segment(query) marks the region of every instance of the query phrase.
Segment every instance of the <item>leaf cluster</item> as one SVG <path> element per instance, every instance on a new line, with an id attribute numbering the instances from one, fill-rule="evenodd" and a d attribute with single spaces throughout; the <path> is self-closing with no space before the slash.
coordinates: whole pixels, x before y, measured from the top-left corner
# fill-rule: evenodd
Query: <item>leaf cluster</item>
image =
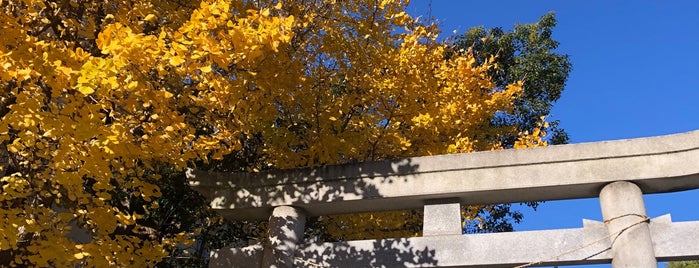
<path id="1" fill-rule="evenodd" d="M 252 171 L 336 164 L 415 156 L 503 149 L 509 146 L 502 141 L 517 139 L 522 147 L 544 146 L 545 124 L 517 128 L 517 124 L 496 124 L 500 114 L 516 114 L 527 80 L 500 82 L 491 79 L 498 66 L 493 59 L 479 56 L 477 48 L 468 53 L 451 54 L 451 47 L 437 41 L 438 28 L 407 16 L 404 1 L 319 1 L 299 0 L 277 1 L 0 1 L 3 37 L 0 41 L 0 205 L 0 265 L 63 266 L 110 266 L 199 265 L 209 249 L 227 242 L 222 236 L 244 238 L 264 234 L 263 226 L 245 223 L 231 224 L 203 208 L 205 201 L 185 185 L 184 168 L 196 168 L 223 171 Z M 420 215 L 412 212 L 399 212 L 396 218 L 372 214 L 325 218 L 324 227 L 353 222 L 360 226 L 381 221 L 380 233 L 412 232 L 416 227 L 404 228 Z M 328 235 L 350 237 L 360 235 L 363 229 L 326 231 Z"/>
<path id="2" fill-rule="evenodd" d="M 541 17 L 537 22 L 529 24 L 517 24 L 512 31 L 508 32 L 499 27 L 488 29 L 481 26 L 472 28 L 465 33 L 454 38 L 453 47 L 456 51 L 471 50 L 480 63 L 492 58 L 494 66 L 489 73 L 497 87 L 502 87 L 517 81 L 522 81 L 523 94 L 516 98 L 514 112 L 500 115 L 494 123 L 501 125 L 515 126 L 521 131 L 535 129 L 541 118 L 549 115 L 554 102 L 559 99 L 572 67 L 569 56 L 556 51 L 559 44 L 553 37 L 553 30 L 557 23 L 554 12 L 550 12 Z M 568 136 L 564 130 L 558 127 L 558 121 L 553 121 L 544 130 L 551 134 L 547 137 L 554 144 L 568 143 Z M 508 147 L 513 145 L 516 137 L 507 137 L 504 142 Z"/>

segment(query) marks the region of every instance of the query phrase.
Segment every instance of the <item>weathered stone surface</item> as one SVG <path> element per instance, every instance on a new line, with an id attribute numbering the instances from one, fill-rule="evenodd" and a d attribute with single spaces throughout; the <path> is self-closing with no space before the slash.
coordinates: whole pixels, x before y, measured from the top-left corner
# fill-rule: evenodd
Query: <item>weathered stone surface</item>
<path id="1" fill-rule="evenodd" d="M 306 220 L 306 216 L 301 209 L 288 206 L 281 206 L 274 209 L 272 215 L 269 220 L 269 231 L 268 238 L 264 247 L 262 261 L 262 267 L 279 268 L 284 267 L 289 268 L 293 267 L 294 258 L 293 257 L 297 249 L 297 245 L 303 241 L 304 229 Z"/>
<path id="2" fill-rule="evenodd" d="M 699 222 L 671 223 L 669 215 L 646 223 L 642 194 L 685 190 L 699 188 L 699 131 L 681 134 L 640 139 L 558 146 L 535 149 L 412 158 L 401 160 L 251 174 L 222 174 L 188 171 L 191 185 L 212 200 L 212 206 L 232 219 L 255 219 L 265 217 L 272 211 L 270 236 L 264 247 L 252 246 L 240 249 L 229 248 L 212 252 L 211 267 L 370 267 L 374 266 L 395 267 L 508 267 L 529 263 L 537 265 L 564 265 L 614 262 L 614 267 L 656 267 L 655 261 L 699 259 Z M 477 204 L 595 197 L 599 195 L 605 222 L 583 221 L 584 228 L 495 234 L 456 235 L 460 230 L 459 204 Z M 425 237 L 341 242 L 300 245 L 305 216 L 394 209 L 418 208 L 425 205 Z"/>
<path id="3" fill-rule="evenodd" d="M 448 200 L 428 200 L 424 207 L 423 226 L 423 236 L 462 235 L 462 230 L 461 206 L 458 202 L 454 203 L 455 200 L 446 199 Z"/>
<path id="4" fill-rule="evenodd" d="M 669 261 L 690 260 L 699 260 L 699 234 L 699 221 L 683 222 L 671 222 L 670 214 L 655 218 L 651 221 L 650 226 L 656 259 L 663 262 Z"/>
<path id="5" fill-rule="evenodd" d="M 655 257 L 649 224 L 642 193 L 639 187 L 632 183 L 623 181 L 619 181 L 606 185 L 601 191 L 599 196 L 602 211 L 602 215 L 612 240 L 611 248 L 613 256 L 612 265 L 616 268 L 627 267 L 644 268 L 657 268 L 658 266 Z"/>
<path id="6" fill-rule="evenodd" d="M 630 181 L 639 186 L 644 193 L 667 192 L 699 188 L 699 130 L 686 133 L 648 138 L 553 146 L 543 148 L 421 157 L 347 165 L 257 173 L 240 173 L 226 174 L 197 171 L 188 172 L 190 184 L 211 201 L 211 206 L 230 219 L 266 219 L 274 206 L 291 205 L 302 208 L 310 215 L 322 215 L 355 212 L 422 208 L 426 199 L 457 198 L 461 204 L 499 203 L 596 197 L 603 186 L 614 181 Z"/>
<path id="7" fill-rule="evenodd" d="M 259 267 L 262 262 L 263 246 L 258 244 L 242 248 L 234 248 L 232 247 L 215 250 L 210 253 L 210 257 L 209 268 L 214 268 L 253 267 Z"/>
<path id="8" fill-rule="evenodd" d="M 382 265 L 386 267 L 511 267 L 532 262 L 544 266 L 608 263 L 612 261 L 611 241 L 606 228 L 602 222 L 585 220 L 583 228 L 503 233 L 439 236 L 396 239 L 351 241 L 339 243 L 326 243 L 303 245 L 297 251 L 294 259 L 295 267 L 378 267 Z M 670 222 L 670 216 L 666 215 L 652 220 L 650 226 L 655 254 L 659 261 L 699 259 L 699 222 Z M 240 249 L 222 249 L 217 252 L 228 252 L 211 259 L 213 263 L 231 263 L 238 264 L 224 267 L 258 267 L 256 260 L 262 252 L 262 246 Z M 232 260 L 223 260 L 220 258 L 231 258 L 233 251 L 237 254 Z M 251 248 L 257 253 L 250 253 Z"/>

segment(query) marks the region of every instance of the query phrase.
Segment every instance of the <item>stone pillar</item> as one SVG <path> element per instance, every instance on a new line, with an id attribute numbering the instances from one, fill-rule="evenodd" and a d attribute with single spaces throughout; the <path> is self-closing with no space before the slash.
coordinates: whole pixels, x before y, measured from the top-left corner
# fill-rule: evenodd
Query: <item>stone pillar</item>
<path id="1" fill-rule="evenodd" d="M 428 200 L 424 206 L 423 227 L 423 236 L 455 235 L 462 235 L 461 214 L 460 204 L 458 200 L 450 199 L 443 199 L 441 200 Z"/>
<path id="2" fill-rule="evenodd" d="M 262 267 L 272 267 L 276 268 L 287 267 L 293 267 L 294 259 L 294 255 L 298 244 L 303 241 L 304 226 L 306 221 L 305 213 L 299 209 L 289 206 L 275 207 L 269 221 L 269 232 L 268 241 L 266 241 L 263 252 Z"/>
<path id="3" fill-rule="evenodd" d="M 641 268 L 650 267 L 656 268 L 658 267 L 654 252 L 649 226 L 649 221 L 647 217 L 642 193 L 639 187 L 632 182 L 619 181 L 604 186 L 600 193 L 600 200 L 603 218 L 608 230 L 612 244 L 612 250 L 613 254 L 612 267 L 616 268 L 627 267 Z"/>

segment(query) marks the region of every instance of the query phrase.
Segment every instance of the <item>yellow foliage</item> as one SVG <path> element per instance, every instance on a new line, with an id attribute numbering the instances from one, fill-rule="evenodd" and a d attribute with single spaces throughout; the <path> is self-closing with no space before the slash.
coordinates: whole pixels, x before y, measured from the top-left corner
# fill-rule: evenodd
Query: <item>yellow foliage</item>
<path id="1" fill-rule="evenodd" d="M 512 101 L 521 91 L 520 84 L 497 90 L 487 75 L 489 63 L 479 65 L 469 53 L 447 57 L 448 49 L 437 41 L 438 31 L 435 25 L 425 25 L 405 14 L 405 1 L 319 1 L 309 5 L 301 1 L 152 1 L 6 1 L 1 5 L 0 76 L 0 140 L 10 156 L 12 167 L 2 171 L 0 201 L 0 252 L 26 252 L 13 260 L 17 265 L 50 266 L 151 266 L 165 256 L 165 247 L 188 239 L 185 235 L 145 241 L 138 238 L 135 231 L 115 234 L 117 229 L 137 230 L 139 216 L 131 209 L 120 207 L 117 192 L 124 191 L 155 207 L 160 191 L 152 182 L 160 178 L 156 167 L 169 166 L 181 170 L 200 160 L 218 159 L 242 147 L 241 139 L 257 135 L 263 138 L 264 167 L 286 168 L 414 156 L 500 149 L 499 137 L 514 130 L 494 127 L 488 124 L 495 114 L 512 110 Z M 353 218 L 361 222 L 380 222 L 380 230 L 396 230 L 404 223 L 368 214 Z M 517 147 L 541 146 L 542 131 L 533 129 L 532 134 L 522 134 Z M 90 238 L 81 242 L 72 237 L 75 232 L 85 232 Z M 395 212 L 405 219 L 414 220 L 413 212 Z"/>
<path id="2" fill-rule="evenodd" d="M 548 122 L 546 122 L 544 117 L 542 117 L 541 122 L 537 123 L 537 127 L 532 130 L 531 132 L 527 131 L 519 133 L 518 141 L 515 141 L 514 148 L 517 149 L 537 147 L 543 146 L 547 146 L 548 144 L 544 139 L 547 133 L 543 129 L 549 128 Z"/>

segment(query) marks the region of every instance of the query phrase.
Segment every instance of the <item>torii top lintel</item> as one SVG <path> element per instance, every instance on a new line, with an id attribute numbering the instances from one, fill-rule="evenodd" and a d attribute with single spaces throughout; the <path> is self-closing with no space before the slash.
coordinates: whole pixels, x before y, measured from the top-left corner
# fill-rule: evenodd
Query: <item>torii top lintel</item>
<path id="1" fill-rule="evenodd" d="M 699 130 L 678 134 L 644 138 L 553 146 L 529 149 L 495 151 L 420 157 L 342 165 L 253 173 L 217 173 L 191 170 L 187 173 L 190 185 L 211 201 L 211 206 L 230 219 L 265 219 L 274 206 L 290 205 L 302 208 L 310 215 L 321 215 L 384 210 L 421 208 L 426 200 L 452 199 L 465 204 L 485 204 L 597 197 L 602 186 L 615 181 L 630 181 L 639 185 L 644 193 L 661 193 L 699 188 Z"/>

